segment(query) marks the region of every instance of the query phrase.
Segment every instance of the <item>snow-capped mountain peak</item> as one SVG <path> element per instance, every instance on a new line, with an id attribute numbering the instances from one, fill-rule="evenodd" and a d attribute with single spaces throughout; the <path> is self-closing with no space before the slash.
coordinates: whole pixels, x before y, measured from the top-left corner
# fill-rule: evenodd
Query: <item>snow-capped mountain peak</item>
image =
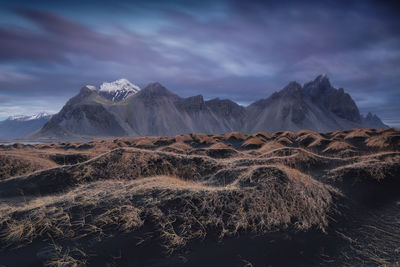
<path id="1" fill-rule="evenodd" d="M 135 94 L 140 91 L 140 87 L 132 83 L 126 79 L 120 79 L 113 82 L 103 82 L 98 90 L 99 94 L 104 97 L 114 102 L 117 102 L 125 99 L 129 96 Z"/>
<path id="2" fill-rule="evenodd" d="M 133 91 L 137 92 L 141 89 L 136 85 L 132 84 L 131 82 L 126 79 L 120 79 L 113 82 L 103 82 L 100 86 L 99 92 L 100 91 L 114 92 L 120 90 Z"/>
<path id="3" fill-rule="evenodd" d="M 39 113 L 29 116 L 29 118 L 30 120 L 35 119 L 39 119 L 45 117 L 47 117 L 53 115 L 47 112 L 39 112 Z"/>
<path id="4" fill-rule="evenodd" d="M 10 116 L 6 119 L 8 120 L 21 121 L 27 121 L 32 120 L 39 119 L 51 116 L 53 114 L 51 114 L 47 112 L 40 112 L 29 116 L 25 115 L 16 115 Z"/>
<path id="5" fill-rule="evenodd" d="M 8 117 L 7 120 L 19 120 L 27 117 L 29 116 L 23 115 L 12 115 Z"/>

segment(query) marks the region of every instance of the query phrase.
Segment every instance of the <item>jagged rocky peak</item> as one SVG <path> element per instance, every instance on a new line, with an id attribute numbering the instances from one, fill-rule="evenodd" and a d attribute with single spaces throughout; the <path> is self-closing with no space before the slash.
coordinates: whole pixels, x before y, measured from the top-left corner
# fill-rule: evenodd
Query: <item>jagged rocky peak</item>
<path id="1" fill-rule="evenodd" d="M 341 88 L 337 89 L 332 86 L 328 77 L 326 74 L 321 74 L 323 75 L 319 75 L 312 81 L 305 83 L 302 89 L 303 93 L 317 100 L 335 97 L 341 97 L 345 96 L 347 98 L 352 98 L 346 93 L 345 92 L 343 88 Z"/>
<path id="2" fill-rule="evenodd" d="M 319 75 L 315 78 L 314 83 L 317 83 L 321 85 L 319 86 L 323 86 L 330 87 L 331 85 L 327 74 L 321 74 Z"/>
<path id="3" fill-rule="evenodd" d="M 376 115 L 371 113 L 372 112 L 368 112 L 368 114 L 364 117 L 365 116 L 361 116 L 362 122 L 365 126 L 365 127 L 374 128 L 387 128 L 388 126 L 382 122 L 380 118 Z"/>
<path id="4" fill-rule="evenodd" d="M 303 87 L 303 91 L 307 94 L 313 97 L 317 97 L 322 94 L 326 93 L 332 90 L 333 88 L 331 84 L 327 75 L 325 74 L 321 74 L 323 75 L 319 75 L 312 81 L 305 83 Z"/>
<path id="5" fill-rule="evenodd" d="M 371 113 L 372 112 L 368 112 L 368 113 L 365 118 L 365 119 L 370 120 L 377 118 L 377 116 L 376 115 Z"/>
<path id="6" fill-rule="evenodd" d="M 269 105 L 276 100 L 283 101 L 286 103 L 286 107 L 283 111 L 284 114 L 288 113 L 288 104 L 292 105 L 292 111 L 296 109 L 296 112 L 307 112 L 306 103 L 312 103 L 320 109 L 322 110 L 326 110 L 333 113 L 340 118 L 351 121 L 351 122 L 360 123 L 361 119 L 358 108 L 350 95 L 345 92 L 343 88 L 337 89 L 332 86 L 327 75 L 323 74 L 324 75 L 319 75 L 313 80 L 304 84 L 303 86 L 296 82 L 291 82 L 280 91 L 273 94 L 270 98 L 256 102 L 252 105 L 261 107 Z"/>
<path id="7" fill-rule="evenodd" d="M 325 73 L 324 75 L 320 75 L 313 81 L 304 84 L 303 89 L 303 93 L 311 98 L 314 103 L 327 109 L 335 114 L 339 117 L 357 123 L 361 122 L 361 118 L 359 110 L 357 106 L 354 101 L 349 94 L 345 92 L 343 88 L 335 89 L 331 84 L 327 75 Z"/>

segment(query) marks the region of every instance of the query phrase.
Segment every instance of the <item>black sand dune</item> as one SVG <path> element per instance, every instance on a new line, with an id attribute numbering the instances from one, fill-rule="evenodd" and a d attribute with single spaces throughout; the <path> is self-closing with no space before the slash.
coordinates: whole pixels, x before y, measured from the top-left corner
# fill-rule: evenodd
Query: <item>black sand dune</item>
<path id="1" fill-rule="evenodd" d="M 36 145 L 0 146 L 0 263 L 5 266 L 227 266 L 341 266 L 368 265 L 397 266 L 400 261 L 400 180 L 400 131 L 391 129 L 378 130 L 358 129 L 323 134 L 310 131 L 264 133 L 245 135 L 237 132 L 221 135 L 192 134 L 170 137 L 121 138 L 112 140 L 97 140 L 85 143 L 59 143 Z"/>

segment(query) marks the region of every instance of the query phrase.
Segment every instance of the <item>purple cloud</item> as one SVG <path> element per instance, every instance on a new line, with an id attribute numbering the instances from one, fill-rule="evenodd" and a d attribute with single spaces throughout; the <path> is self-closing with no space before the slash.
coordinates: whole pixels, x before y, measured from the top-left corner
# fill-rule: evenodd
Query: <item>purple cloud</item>
<path id="1" fill-rule="evenodd" d="M 17 17 L 11 23 L 0 23 L 0 94 L 19 95 L 39 98 L 44 95 L 60 96 L 59 107 L 82 86 L 89 83 L 98 84 L 103 81 L 125 77 L 142 86 L 152 81 L 159 81 L 175 92 L 184 96 L 203 94 L 205 98 L 220 97 L 230 98 L 240 103 L 248 103 L 277 91 L 294 79 L 301 83 L 309 80 L 321 73 L 327 73 L 336 87 L 343 87 L 353 95 L 363 112 L 367 109 L 387 117 L 394 117 L 398 109 L 383 112 L 371 99 L 381 99 L 383 103 L 398 106 L 400 99 L 398 92 L 400 72 L 400 23 L 396 16 L 399 5 L 389 2 L 385 4 L 373 1 L 283 1 L 231 1 L 194 3 L 189 1 L 150 1 L 137 1 L 132 4 L 121 2 L 113 4 L 99 2 L 95 5 L 56 5 L 51 2 L 36 8 L 31 8 L 29 2 L 21 2 L 9 8 L 9 14 Z"/>

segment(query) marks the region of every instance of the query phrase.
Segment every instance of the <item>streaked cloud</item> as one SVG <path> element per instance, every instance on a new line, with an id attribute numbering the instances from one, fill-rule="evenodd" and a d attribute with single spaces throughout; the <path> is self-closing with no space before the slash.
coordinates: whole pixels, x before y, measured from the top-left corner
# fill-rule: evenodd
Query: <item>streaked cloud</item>
<path id="1" fill-rule="evenodd" d="M 52 97 L 51 110 L 58 109 L 85 84 L 96 84 L 124 77 L 142 86 L 153 81 L 159 81 L 175 92 L 183 96 L 202 94 L 207 98 L 217 97 L 230 98 L 240 103 L 247 104 L 259 98 L 266 97 L 292 80 L 303 83 L 322 73 L 328 73 L 334 86 L 344 88 L 353 95 L 362 112 L 372 111 L 388 121 L 399 115 L 399 109 L 384 111 L 379 107 L 387 105 L 399 107 L 400 65 L 400 21 L 396 18 L 400 7 L 396 2 L 360 1 L 200 1 L 112 1 L 80 2 L 75 0 L 65 3 L 53 1 L 19 1 L 7 2 L 0 14 L 0 95 L 16 98 L 11 103 L 23 111 L 43 103 L 43 110 L 47 109 L 46 104 L 38 100 Z M 0 107 L 0 118 L 14 111 L 3 103 Z"/>

